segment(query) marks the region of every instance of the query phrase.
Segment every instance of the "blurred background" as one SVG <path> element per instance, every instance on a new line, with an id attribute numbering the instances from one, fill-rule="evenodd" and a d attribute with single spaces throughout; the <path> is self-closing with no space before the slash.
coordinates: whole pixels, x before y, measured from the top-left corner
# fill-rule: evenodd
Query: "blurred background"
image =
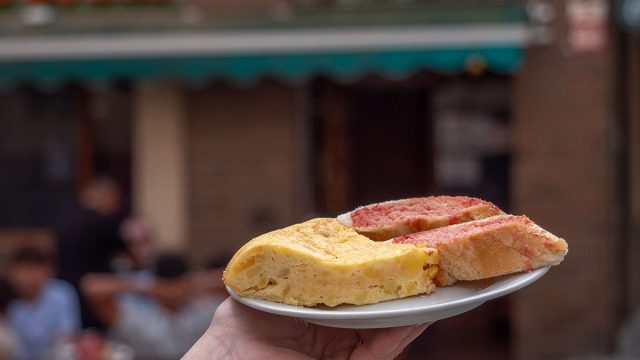
<path id="1" fill-rule="evenodd" d="M 464 194 L 491 200 L 508 212 L 525 215 L 569 242 L 570 252 L 563 264 L 523 291 L 488 303 L 464 315 L 436 323 L 406 353 L 408 359 L 439 357 L 448 359 L 639 358 L 640 325 L 633 321 L 640 299 L 640 0 L 110 0 L 0 0 L 0 268 L 7 274 L 15 250 L 25 246 L 58 255 L 58 272 L 84 255 L 63 255 L 70 219 L 85 225 L 71 210 L 80 205 L 118 219 L 134 215 L 145 219 L 159 250 L 183 255 L 191 268 L 220 266 L 245 242 L 258 234 L 317 216 L 334 216 L 363 204 L 390 199 L 437 194 Z M 118 190 L 117 211 L 105 211 L 85 194 L 104 187 Z M 80 277 L 63 276 L 78 289 Z M 92 235 L 87 229 L 72 234 Z M 75 270 L 80 275 L 97 269 Z"/>

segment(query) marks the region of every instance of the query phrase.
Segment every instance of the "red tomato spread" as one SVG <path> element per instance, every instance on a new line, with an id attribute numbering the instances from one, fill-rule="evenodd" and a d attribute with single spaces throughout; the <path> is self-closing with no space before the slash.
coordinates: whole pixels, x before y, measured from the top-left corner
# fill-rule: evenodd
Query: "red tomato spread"
<path id="1" fill-rule="evenodd" d="M 456 224 L 464 220 L 463 215 L 471 209 L 477 206 L 489 206 L 495 209 L 497 214 L 500 211 L 491 203 L 475 198 L 459 196 L 433 196 L 435 197 L 416 198 L 394 201 L 371 205 L 362 207 L 354 211 L 351 215 L 351 220 L 354 227 L 381 227 L 389 224 L 398 223 L 402 223 L 407 225 L 416 231 L 422 230 L 420 220 L 429 217 L 442 217 L 448 220 L 448 224 Z"/>
<path id="2" fill-rule="evenodd" d="M 393 239 L 393 243 L 401 243 L 417 245 L 421 244 L 432 247 L 436 247 L 440 244 L 449 242 L 455 239 L 463 239 L 474 235 L 478 233 L 496 229 L 506 224 L 519 223 L 528 224 L 532 222 L 525 216 L 519 216 L 509 215 L 489 218 L 481 220 L 459 224 L 455 226 L 451 226 L 443 227 L 421 232 L 399 236 Z"/>

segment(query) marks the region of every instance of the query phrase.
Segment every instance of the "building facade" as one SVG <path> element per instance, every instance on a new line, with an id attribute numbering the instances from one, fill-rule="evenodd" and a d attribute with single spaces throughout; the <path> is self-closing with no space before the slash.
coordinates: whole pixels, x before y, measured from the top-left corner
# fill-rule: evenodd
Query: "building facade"
<path id="1" fill-rule="evenodd" d="M 157 229 L 162 247 L 186 252 L 197 265 L 228 257 L 252 236 L 316 216 L 334 216 L 361 204 L 393 198 L 434 194 L 468 194 L 492 200 L 512 213 L 526 214 L 547 229 L 567 239 L 571 251 L 564 262 L 531 287 L 465 315 L 436 324 L 415 346 L 408 356 L 420 359 L 420 350 L 454 358 L 475 357 L 533 359 L 615 353 L 616 333 L 639 299 L 635 265 L 639 249 L 632 235 L 637 233 L 638 106 L 637 39 L 614 25 L 607 1 L 569 2 L 552 0 L 543 2 L 473 1 L 471 6 L 449 6 L 427 1 L 396 5 L 383 1 L 368 5 L 368 17 L 354 15 L 358 2 L 252 2 L 249 12 L 220 1 L 219 8 L 199 2 L 153 5 L 128 40 L 94 31 L 85 36 L 100 45 L 88 46 L 83 38 L 68 39 L 66 31 L 88 28 L 79 7 L 55 11 L 61 34 L 23 38 L 19 25 L 20 6 L 0 14 L 16 23 L 5 27 L 0 43 L 0 79 L 4 84 L 0 107 L 3 151 L 0 163 L 7 175 L 0 190 L 6 204 L 0 212 L 5 244 L 26 241 L 24 232 L 37 228 L 40 243 L 52 220 L 42 209 L 67 202 L 91 177 L 105 173 L 116 177 L 130 195 L 132 210 L 148 218 Z M 113 6 L 103 27 L 120 20 L 131 29 L 131 11 Z M 47 53 L 42 41 L 68 47 Z M 166 34 L 160 25 L 174 22 L 179 24 Z M 474 344 L 466 347 L 449 347 L 456 343 Z M 224 21 L 238 15 L 236 24 Z"/>

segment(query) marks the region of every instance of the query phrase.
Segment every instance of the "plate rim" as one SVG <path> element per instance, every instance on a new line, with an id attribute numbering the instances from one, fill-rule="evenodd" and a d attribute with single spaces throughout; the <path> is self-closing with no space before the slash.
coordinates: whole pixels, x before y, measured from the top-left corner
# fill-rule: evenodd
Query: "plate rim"
<path id="1" fill-rule="evenodd" d="M 349 310 L 334 311 L 330 309 L 319 309 L 281 303 L 265 300 L 242 297 L 226 286 L 227 290 L 232 297 L 243 304 L 255 309 L 266 312 L 281 315 L 311 319 L 360 320 L 374 318 L 387 318 L 410 315 L 414 313 L 434 312 L 466 306 L 471 304 L 482 303 L 511 293 L 521 289 L 539 279 L 549 271 L 550 267 L 542 267 L 526 272 L 511 274 L 506 276 L 516 277 L 513 282 L 501 287 L 488 290 L 493 284 L 473 295 L 456 300 L 434 304 L 423 307 L 400 308 L 381 311 L 371 310 L 359 311 Z M 414 295 L 416 296 L 429 297 L 429 295 Z"/>

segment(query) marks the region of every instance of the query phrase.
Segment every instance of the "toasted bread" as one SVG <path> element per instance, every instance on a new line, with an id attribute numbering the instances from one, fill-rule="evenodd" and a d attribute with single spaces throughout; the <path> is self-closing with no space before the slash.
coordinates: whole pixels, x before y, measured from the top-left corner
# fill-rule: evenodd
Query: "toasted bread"
<path id="1" fill-rule="evenodd" d="M 397 244 L 409 244 L 437 248 L 440 254 L 440 269 L 435 279 L 437 286 L 449 285 L 458 280 L 477 280 L 517 272 L 528 271 L 540 267 L 558 265 L 569 250 L 566 242 L 538 226 L 525 216 L 500 215 L 492 217 L 401 236 L 392 240 Z"/>
<path id="2" fill-rule="evenodd" d="M 341 223 L 354 229 L 359 233 L 373 240 L 380 241 L 390 239 L 401 235 L 428 230 L 440 227 L 493 216 L 503 214 L 499 208 L 489 202 L 475 198 L 460 196 L 430 196 L 432 197 L 414 198 L 384 202 L 360 207 L 355 210 L 337 217 Z"/>

